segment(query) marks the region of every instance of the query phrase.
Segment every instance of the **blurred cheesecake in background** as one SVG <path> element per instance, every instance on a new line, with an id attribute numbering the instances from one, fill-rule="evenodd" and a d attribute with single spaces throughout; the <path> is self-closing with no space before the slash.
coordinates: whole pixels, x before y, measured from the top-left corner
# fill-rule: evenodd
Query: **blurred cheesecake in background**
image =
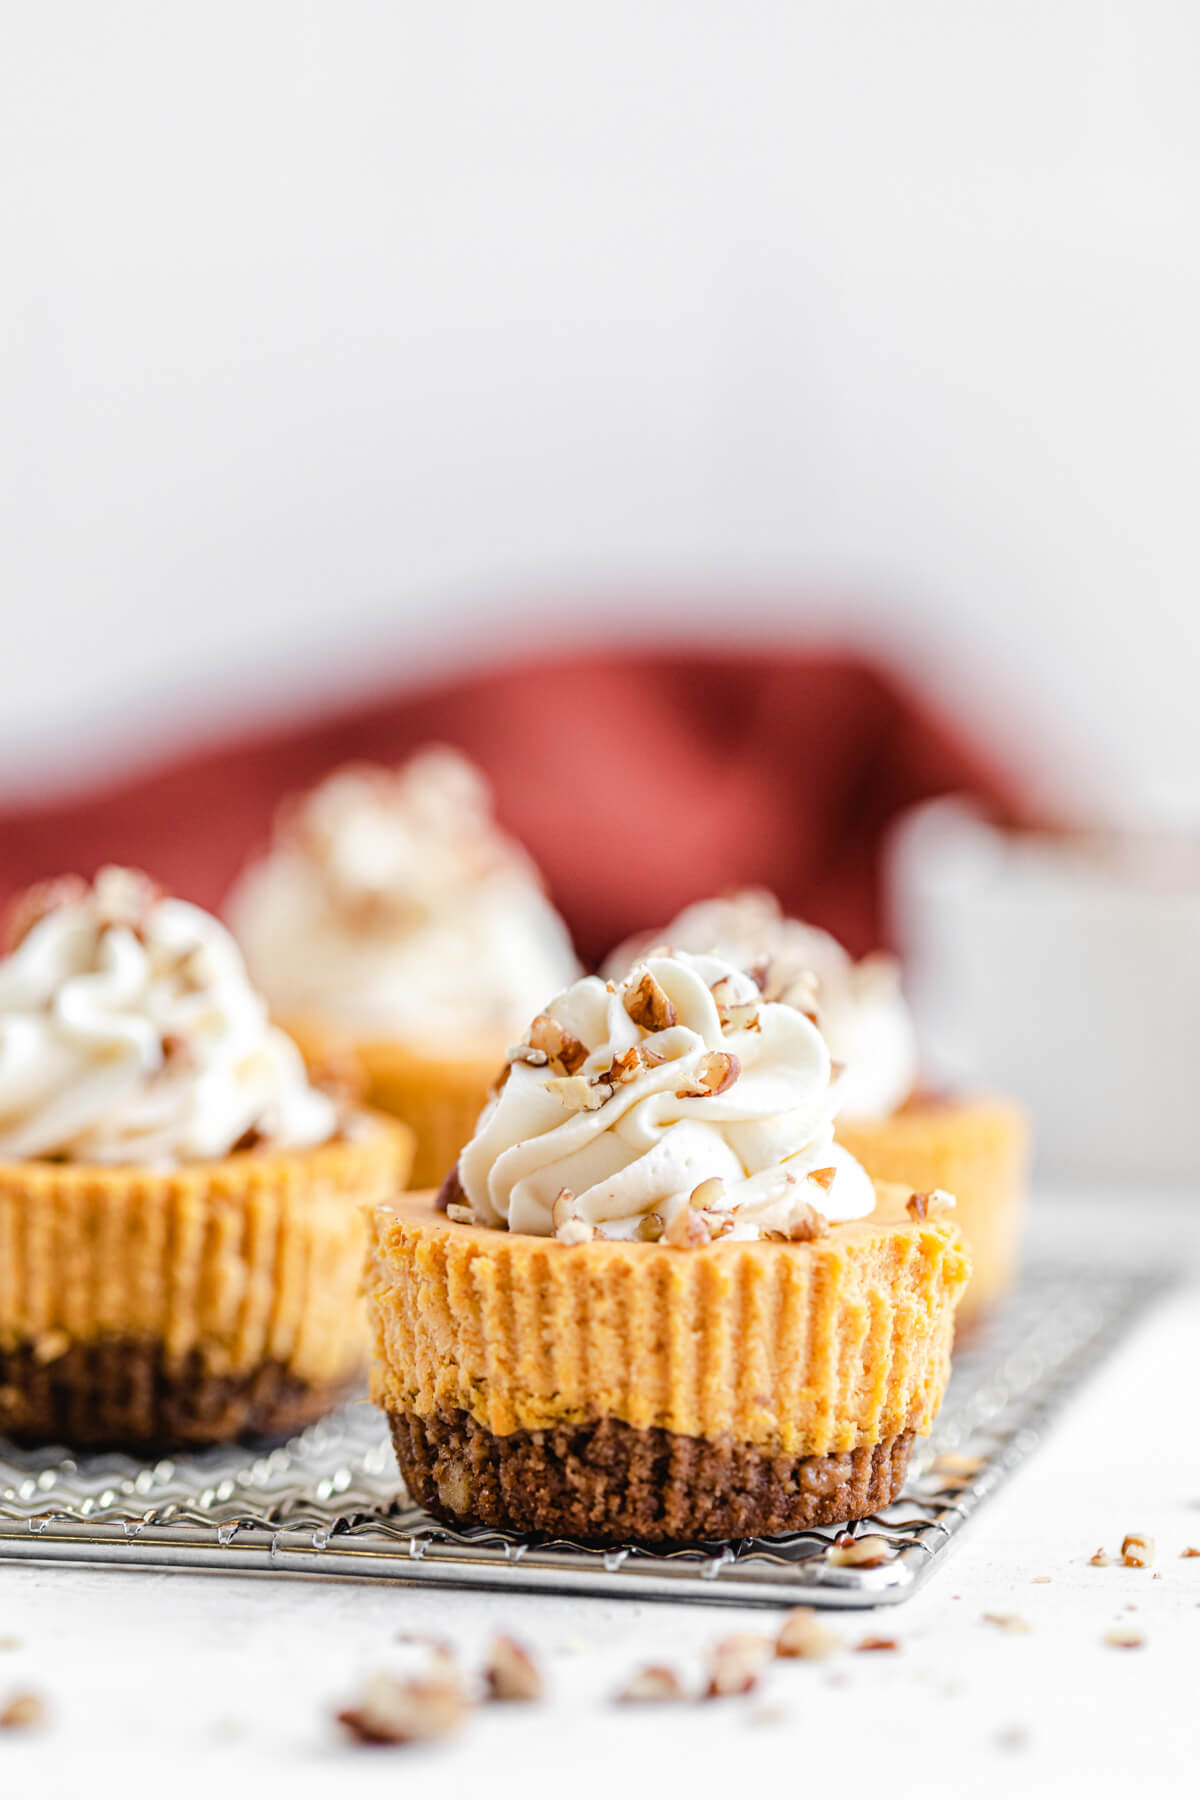
<path id="1" fill-rule="evenodd" d="M 625 941 L 607 960 L 604 972 L 618 978 L 654 944 L 714 953 L 754 972 L 766 999 L 784 1001 L 809 1014 L 819 1026 L 840 1073 L 837 1082 L 837 1138 L 876 1180 L 927 1193 L 939 1189 L 956 1197 L 958 1223 L 971 1253 L 973 1272 L 959 1309 L 960 1328 L 974 1325 L 1011 1286 L 1017 1270 L 1027 1187 L 1028 1131 L 1024 1109 L 1006 1099 L 960 1092 L 932 1094 L 921 1087 L 917 1036 L 894 957 L 877 954 L 855 961 L 829 933 L 785 916 L 771 893 L 753 889 L 690 905 L 662 930 Z"/>
<path id="2" fill-rule="evenodd" d="M 429 747 L 394 769 L 364 764 L 345 766 L 279 809 L 271 849 L 244 871 L 225 908 L 257 983 L 314 1068 L 351 1053 L 363 1070 L 367 1103 L 402 1118 L 416 1132 L 415 1184 L 438 1185 L 468 1139 L 508 1048 L 544 1001 L 574 980 L 578 967 L 566 928 L 550 903 L 530 857 L 496 825 L 486 780 L 464 756 L 447 747 Z"/>
<path id="3" fill-rule="evenodd" d="M 363 1372 L 366 1344 L 360 1289 L 365 1204 L 395 1198 L 407 1173 L 412 1136 L 393 1120 L 354 1112 L 310 1083 L 297 1047 L 272 1024 L 228 932 L 209 913 L 162 893 L 144 874 L 107 867 L 89 884 L 74 876 L 33 888 L 12 911 L 0 981 L 0 1433 L 25 1440 L 150 1448 L 296 1430 L 327 1410 Z"/>

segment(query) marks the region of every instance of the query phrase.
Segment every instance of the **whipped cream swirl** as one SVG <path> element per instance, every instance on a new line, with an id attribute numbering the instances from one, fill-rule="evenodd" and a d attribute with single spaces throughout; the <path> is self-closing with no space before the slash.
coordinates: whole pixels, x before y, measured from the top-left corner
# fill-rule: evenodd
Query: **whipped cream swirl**
<path id="1" fill-rule="evenodd" d="M 279 1015 L 331 1020 L 359 1033 L 400 1038 L 433 1050 L 484 1035 L 504 1045 L 543 1000 L 579 973 L 566 929 L 549 902 L 530 858 L 494 823 L 488 786 L 477 770 L 455 750 L 431 747 L 395 770 L 366 766 L 346 766 L 280 813 L 270 854 L 247 870 L 231 895 L 226 911 L 258 985 Z"/>
<path id="2" fill-rule="evenodd" d="M 190 1159 L 217 1158 L 246 1143 L 296 1148 L 325 1142 L 338 1130 L 334 1101 L 309 1085 L 300 1054 L 291 1040 L 268 1023 L 265 1003 L 250 986 L 240 954 L 228 932 L 205 911 L 177 899 L 162 898 L 147 877 L 109 867 L 91 885 L 70 878 L 30 892 L 23 904 L 15 948 L 0 963 L 0 1159 L 8 1161 L 51 1157 L 98 1164 L 172 1165 Z"/>
<path id="3" fill-rule="evenodd" d="M 811 1021 L 793 1007 L 765 1002 L 753 978 L 721 958 L 659 953 L 636 966 L 620 986 L 593 976 L 580 979 L 537 1017 L 523 1045 L 514 1046 L 504 1078 L 459 1160 L 457 1180 L 474 1222 L 578 1242 L 595 1235 L 701 1243 L 717 1237 L 812 1236 L 828 1222 L 867 1216 L 874 1207 L 874 1190 L 864 1170 L 833 1141 L 835 1090 L 828 1047 Z"/>
<path id="4" fill-rule="evenodd" d="M 893 957 L 879 953 L 855 962 L 829 932 L 784 916 L 775 897 L 765 890 L 750 889 L 725 897 L 701 901 L 686 908 L 662 932 L 631 939 L 614 951 L 605 966 L 606 974 L 620 976 L 655 943 L 664 942 L 691 951 L 709 951 L 762 974 L 765 995 L 814 1012 L 833 1058 L 842 1068 L 838 1091 L 838 1112 L 843 1119 L 861 1121 L 885 1117 L 903 1104 L 917 1084 L 918 1054 L 914 1024 L 901 987 L 899 965 Z"/>

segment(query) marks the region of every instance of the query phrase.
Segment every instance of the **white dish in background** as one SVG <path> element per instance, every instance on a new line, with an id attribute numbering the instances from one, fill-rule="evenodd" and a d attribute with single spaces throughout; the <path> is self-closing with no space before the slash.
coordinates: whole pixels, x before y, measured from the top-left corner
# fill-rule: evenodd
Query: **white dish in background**
<path id="1" fill-rule="evenodd" d="M 887 867 L 893 915 L 931 1082 L 995 1087 L 1017 1095 L 1033 1109 L 1039 1165 L 1060 1174 L 1174 1182 L 1200 1178 L 1200 842 L 1192 837 L 1081 830 L 1014 831 L 998 828 L 963 800 L 946 799 L 915 809 L 894 830 Z"/>

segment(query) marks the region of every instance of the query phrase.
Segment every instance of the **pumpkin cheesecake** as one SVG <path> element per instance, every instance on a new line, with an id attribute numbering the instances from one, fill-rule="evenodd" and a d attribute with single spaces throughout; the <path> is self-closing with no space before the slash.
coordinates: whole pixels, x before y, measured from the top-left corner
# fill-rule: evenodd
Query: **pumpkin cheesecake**
<path id="1" fill-rule="evenodd" d="M 271 848 L 244 871 L 225 908 L 257 985 L 314 1070 L 352 1058 L 362 1069 L 367 1103 L 407 1121 L 417 1136 L 413 1182 L 437 1185 L 470 1134 L 508 1047 L 541 1001 L 579 973 L 566 929 L 551 905 L 529 856 L 496 825 L 484 777 L 457 750 L 430 746 L 397 768 L 347 765 L 280 809 Z"/>
<path id="2" fill-rule="evenodd" d="M 362 1373 L 367 1343 L 359 1292 L 364 1232 L 360 1207 L 398 1193 L 412 1152 L 409 1134 L 392 1120 L 350 1111 L 309 1083 L 298 1049 L 269 1020 L 226 930 L 202 910 L 163 895 L 142 874 L 106 868 L 91 885 L 74 877 L 32 890 L 15 910 L 0 971 L 0 1433 L 28 1441 L 167 1447 L 294 1430 L 323 1413 Z"/>
<path id="3" fill-rule="evenodd" d="M 838 1069 L 837 1138 L 875 1179 L 920 1191 L 947 1190 L 956 1197 L 956 1219 L 970 1250 L 973 1273 L 959 1310 L 959 1336 L 978 1325 L 1011 1288 L 1017 1274 L 1026 1206 L 1029 1148 L 1028 1120 L 1021 1106 L 999 1095 L 929 1094 L 919 1086 L 919 1044 L 894 957 L 877 953 L 856 962 L 829 933 L 784 915 L 773 895 L 762 890 L 746 890 L 689 906 L 660 932 L 629 940 L 610 955 L 604 972 L 619 976 L 653 943 L 663 941 L 692 952 L 711 950 L 756 973 L 766 996 L 806 1010 L 819 1025 Z"/>
<path id="4" fill-rule="evenodd" d="M 800 1010 L 764 1000 L 752 978 L 716 956 L 652 955 L 620 983 L 581 979 L 534 1020 L 441 1194 L 406 1195 L 373 1210 L 366 1290 L 375 1338 L 372 1395 L 388 1416 L 400 1469 L 413 1497 L 445 1521 L 598 1542 L 678 1543 L 785 1532 L 865 1516 L 898 1494 L 915 1435 L 929 1432 L 947 1379 L 955 1307 L 968 1270 L 947 1198 L 878 1190 L 834 1137 L 835 1088 L 827 1044 Z"/>

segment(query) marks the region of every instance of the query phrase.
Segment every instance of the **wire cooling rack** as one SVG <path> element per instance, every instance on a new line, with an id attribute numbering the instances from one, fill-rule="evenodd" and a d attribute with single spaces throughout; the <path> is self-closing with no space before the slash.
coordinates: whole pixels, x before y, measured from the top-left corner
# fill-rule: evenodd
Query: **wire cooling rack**
<path id="1" fill-rule="evenodd" d="M 1125 1272 L 1036 1264 L 978 1343 L 958 1355 L 934 1437 L 921 1450 L 899 1501 L 851 1529 L 883 1540 L 869 1566 L 849 1566 L 828 1556 L 840 1532 L 833 1528 L 663 1553 L 630 1547 L 598 1552 L 565 1542 L 521 1541 L 490 1530 L 460 1532 L 443 1527 L 410 1503 L 400 1484 L 385 1422 L 365 1401 L 351 1404 L 280 1447 L 215 1449 L 146 1464 L 116 1453 L 73 1456 L 60 1449 L 24 1451 L 0 1441 L 0 1559 L 349 1577 L 685 1600 L 868 1607 L 906 1599 L 941 1565 L 961 1529 L 1040 1443 L 1056 1411 L 1118 1341 L 1167 1278 L 1160 1271 Z"/>

